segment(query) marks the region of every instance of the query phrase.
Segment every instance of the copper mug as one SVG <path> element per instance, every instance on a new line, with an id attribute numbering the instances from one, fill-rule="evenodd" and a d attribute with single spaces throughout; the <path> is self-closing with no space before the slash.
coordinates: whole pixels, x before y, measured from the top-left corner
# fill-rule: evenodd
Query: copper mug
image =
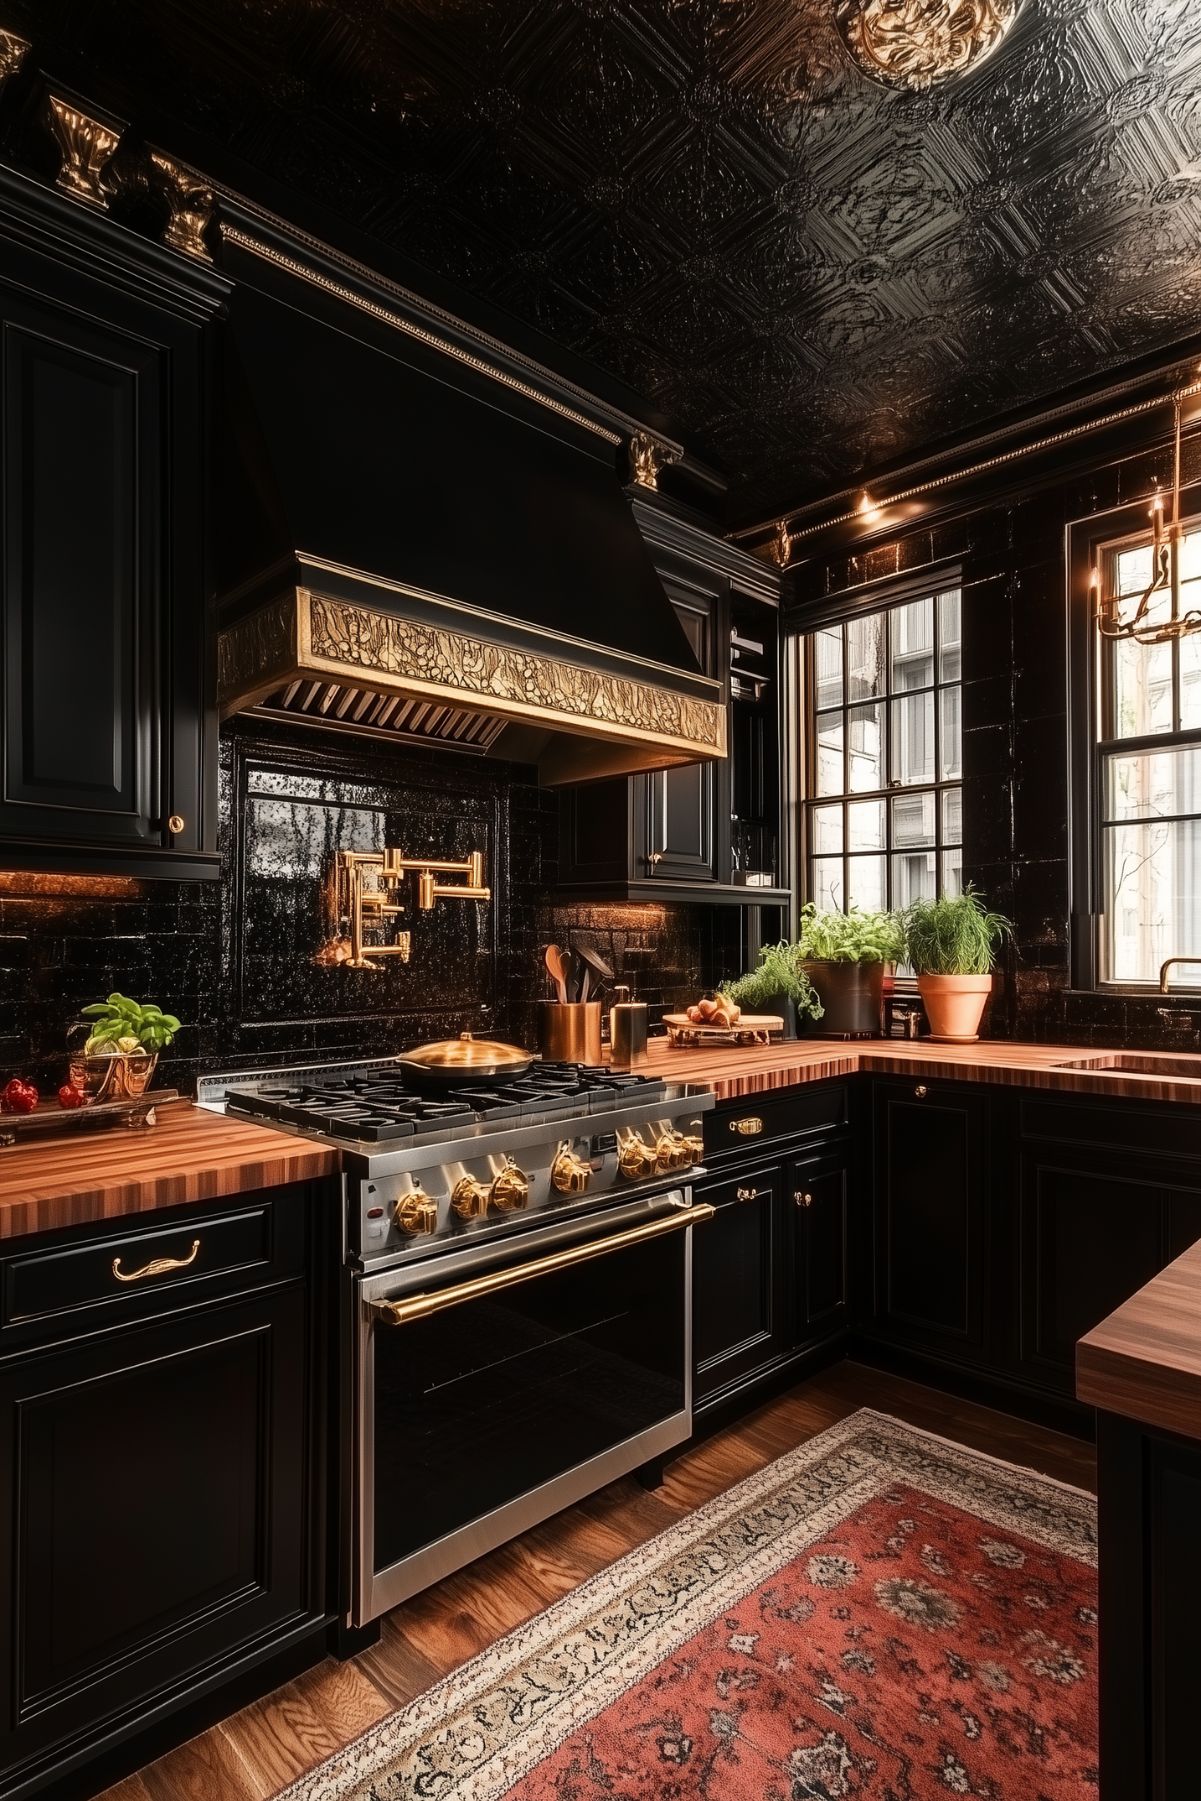
<path id="1" fill-rule="evenodd" d="M 539 1003 L 539 1043 L 542 1056 L 548 1062 L 578 1063 L 599 1066 L 602 1060 L 601 1039 L 601 1002 L 564 1003 L 544 1000 Z"/>

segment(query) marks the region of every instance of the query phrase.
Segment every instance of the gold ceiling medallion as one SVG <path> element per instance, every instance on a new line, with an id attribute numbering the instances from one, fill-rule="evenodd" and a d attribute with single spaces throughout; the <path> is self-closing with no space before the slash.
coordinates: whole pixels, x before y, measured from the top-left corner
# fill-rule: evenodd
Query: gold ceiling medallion
<path id="1" fill-rule="evenodd" d="M 212 219 L 216 203 L 215 193 L 200 177 L 160 152 L 151 151 L 151 161 L 165 181 L 171 213 L 162 240 L 170 247 L 200 260 L 213 261 L 205 240 L 205 233 Z"/>
<path id="2" fill-rule="evenodd" d="M 993 52 L 1013 25 L 1023 0 L 839 0 L 835 16 L 843 41 L 861 70 L 874 80 L 893 87 L 923 90 L 965 73 Z"/>
<path id="3" fill-rule="evenodd" d="M 1101 571 L 1094 569 L 1090 583 L 1096 607 L 1097 626 L 1102 637 L 1113 640 L 1132 640 L 1143 645 L 1153 645 L 1179 639 L 1201 631 L 1201 610 L 1180 611 L 1182 527 L 1180 510 L 1182 414 L 1183 394 L 1174 395 L 1173 474 L 1169 518 L 1165 522 L 1165 498 L 1157 484 L 1148 513 L 1152 523 L 1152 579 L 1140 596 L 1127 598 L 1127 608 L 1133 603 L 1133 610 L 1123 613 L 1121 597 L 1105 594 Z M 1157 605 L 1156 596 L 1164 596 L 1169 606 L 1166 617 Z"/>
<path id="4" fill-rule="evenodd" d="M 107 207 L 107 196 L 102 185 L 102 177 L 119 144 L 121 133 L 80 110 L 70 102 L 51 95 L 49 99 L 50 122 L 64 159 L 56 180 L 59 187 L 73 198 L 97 207 Z"/>
<path id="5" fill-rule="evenodd" d="M 13 32 L 0 29 L 0 87 L 20 69 L 31 47 L 30 43 Z"/>
<path id="6" fill-rule="evenodd" d="M 657 492 L 660 472 L 666 466 L 681 459 L 677 449 L 660 441 L 643 431 L 636 431 L 631 438 L 629 448 L 631 477 L 634 484 Z"/>

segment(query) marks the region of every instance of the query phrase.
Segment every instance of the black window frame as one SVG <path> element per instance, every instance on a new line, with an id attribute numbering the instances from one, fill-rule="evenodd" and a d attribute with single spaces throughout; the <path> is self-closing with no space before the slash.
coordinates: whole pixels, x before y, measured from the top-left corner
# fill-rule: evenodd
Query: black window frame
<path id="1" fill-rule="evenodd" d="M 1070 522 L 1066 528 L 1069 773 L 1069 912 L 1070 980 L 1073 989 L 1101 994 L 1149 995 L 1158 992 L 1158 981 L 1113 981 L 1104 977 L 1104 769 L 1111 756 L 1201 743 L 1201 728 L 1123 738 L 1102 736 L 1102 723 L 1110 717 L 1113 703 L 1112 664 L 1096 626 L 1096 574 L 1104 575 L 1108 559 L 1117 551 L 1153 539 L 1147 497 Z M 1181 491 L 1181 517 L 1186 527 L 1201 526 L 1201 483 Z M 1173 718 L 1179 718 L 1178 649 L 1173 647 Z"/>
<path id="2" fill-rule="evenodd" d="M 903 794 L 935 793 L 935 841 L 932 847 L 936 861 L 936 888 L 941 892 L 944 851 L 960 849 L 962 875 L 963 717 L 962 649 L 960 677 L 948 683 L 939 678 L 938 608 L 935 603 L 934 678 L 929 686 L 896 695 L 890 691 L 880 697 L 886 708 L 904 693 L 934 693 L 934 779 L 920 784 L 887 786 L 878 790 L 822 796 L 813 793 L 817 753 L 817 716 L 813 634 L 865 616 L 891 610 L 953 590 L 959 591 L 961 647 L 965 615 L 962 565 L 956 563 L 925 567 L 912 575 L 864 586 L 824 603 L 808 606 L 794 618 L 802 639 L 803 722 L 800 735 L 803 753 L 799 814 L 797 885 L 801 904 L 814 897 L 812 873 L 815 856 L 811 818 L 816 807 L 841 803 L 844 810 L 843 852 L 839 853 L 845 867 L 847 862 L 845 808 L 850 801 L 884 800 L 885 838 L 883 851 L 864 854 L 884 856 L 886 906 L 892 905 L 893 857 L 905 851 L 892 845 L 892 800 Z M 960 694 L 960 774 L 956 777 L 941 778 L 942 692 L 957 687 Z M 943 840 L 943 792 L 952 789 L 960 793 L 960 837 L 957 843 Z M 841 709 L 845 725 L 848 712 L 854 710 L 844 688 Z"/>

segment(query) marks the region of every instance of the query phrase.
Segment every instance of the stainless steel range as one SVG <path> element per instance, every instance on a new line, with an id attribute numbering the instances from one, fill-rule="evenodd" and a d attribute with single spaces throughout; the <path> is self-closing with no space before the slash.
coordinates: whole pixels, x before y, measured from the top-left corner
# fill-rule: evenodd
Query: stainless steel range
<path id="1" fill-rule="evenodd" d="M 347 1476 L 352 1495 L 347 1625 L 360 1628 L 401 1600 L 611 1480 L 657 1461 L 691 1434 L 691 1226 L 712 1216 L 712 1208 L 692 1205 L 691 1181 L 699 1171 L 708 1090 L 605 1069 L 535 1063 L 519 1080 L 461 1086 L 434 1097 L 411 1090 L 396 1059 L 203 1079 L 199 1102 L 327 1140 L 342 1150 L 345 1215 L 345 1334 L 354 1418 L 349 1422 Z"/>

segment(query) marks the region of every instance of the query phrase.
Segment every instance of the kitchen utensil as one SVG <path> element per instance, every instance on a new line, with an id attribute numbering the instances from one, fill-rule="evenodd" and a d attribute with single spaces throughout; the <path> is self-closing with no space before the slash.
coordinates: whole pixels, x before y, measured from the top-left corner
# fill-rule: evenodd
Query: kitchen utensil
<path id="1" fill-rule="evenodd" d="M 648 1037 L 649 1011 L 646 1003 L 629 1001 L 629 987 L 621 985 L 616 988 L 616 1000 L 609 1013 L 611 1062 L 617 1067 L 630 1068 L 645 1057 Z"/>
<path id="2" fill-rule="evenodd" d="M 591 988 L 598 991 L 601 986 L 612 984 L 614 980 L 614 972 L 606 960 L 596 951 L 582 944 L 577 944 L 576 953 L 581 962 L 585 964 L 591 975 Z"/>
<path id="3" fill-rule="evenodd" d="M 547 970 L 556 986 L 558 1001 L 562 1004 L 566 1004 L 568 1000 L 563 963 L 563 952 L 556 944 L 548 944 L 544 953 L 544 960 Z"/>
<path id="4" fill-rule="evenodd" d="M 476 1040 L 470 1032 L 463 1032 L 458 1039 L 435 1042 L 401 1053 L 398 1062 L 406 1078 L 415 1086 L 429 1088 L 448 1088 L 463 1084 L 477 1085 L 482 1082 L 516 1080 L 529 1070 L 532 1060 L 530 1053 L 518 1047 L 494 1040 Z"/>
<path id="5" fill-rule="evenodd" d="M 565 1002 L 569 1004 L 577 1002 L 579 998 L 574 985 L 574 981 L 576 966 L 572 952 L 568 949 L 560 949 L 560 956 Z"/>
<path id="6" fill-rule="evenodd" d="M 539 1039 L 542 1056 L 548 1062 L 578 1063 L 595 1066 L 601 1064 L 601 1005 L 599 1001 L 563 1004 L 553 1001 L 542 1001 L 539 1006 Z"/>

